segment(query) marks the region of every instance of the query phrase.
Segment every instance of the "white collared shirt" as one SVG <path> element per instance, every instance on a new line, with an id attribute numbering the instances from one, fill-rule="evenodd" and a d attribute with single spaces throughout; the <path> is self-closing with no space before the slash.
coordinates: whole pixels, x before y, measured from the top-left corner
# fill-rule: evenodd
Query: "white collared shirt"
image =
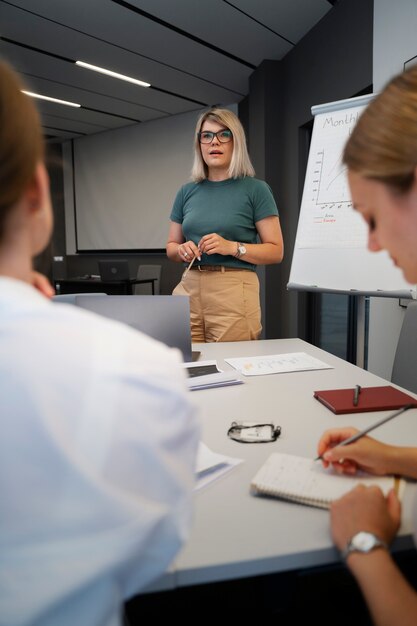
<path id="1" fill-rule="evenodd" d="M 114 626 L 120 623 L 120 604 L 163 573 L 187 536 L 190 523 L 190 504 L 199 428 L 194 411 L 189 402 L 179 353 L 125 326 L 71 306 L 49 302 L 26 283 L 0 277 L 0 624 L 10 626 Z"/>

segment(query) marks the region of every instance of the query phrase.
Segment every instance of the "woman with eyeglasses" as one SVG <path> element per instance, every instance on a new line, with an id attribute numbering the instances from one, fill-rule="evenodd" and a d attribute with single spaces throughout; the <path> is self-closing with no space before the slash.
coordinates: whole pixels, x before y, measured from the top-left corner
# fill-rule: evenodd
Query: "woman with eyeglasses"
<path id="1" fill-rule="evenodd" d="M 365 110 L 353 131 L 344 151 L 344 162 L 347 166 L 353 206 L 363 216 L 369 227 L 368 249 L 375 252 L 385 249 L 410 283 L 417 284 L 417 65 L 391 80 L 384 89 Z M 332 537 L 344 556 L 348 567 L 356 579 L 364 595 L 375 623 L 379 626 L 413 625 L 417 623 L 417 592 L 404 578 L 389 552 L 388 547 L 399 528 L 401 520 L 401 505 L 393 490 L 386 499 L 379 489 L 360 486 L 333 504 L 331 511 Z M 330 465 L 340 474 L 354 474 L 361 469 L 377 475 L 401 475 L 417 480 L 417 430 L 411 447 L 388 445 L 368 436 L 344 447 L 338 444 L 358 431 L 350 427 L 327 431 L 319 441 L 318 450 L 326 467 Z M 417 538 L 417 502 L 414 506 L 414 529 Z"/>
<path id="2" fill-rule="evenodd" d="M 191 495 L 199 430 L 188 396 L 179 353 L 123 325 L 71 306 L 53 303 L 41 293 L 50 293 L 46 281 L 32 271 L 32 258 L 46 247 L 52 231 L 52 212 L 39 117 L 31 99 L 21 92 L 22 86 L 12 69 L 0 62 L 0 510 L 0 624 L 24 626 L 121 625 L 122 603 L 164 572 L 186 538 L 190 525 Z"/>
<path id="3" fill-rule="evenodd" d="M 238 341 L 258 339 L 261 331 L 261 314 L 259 296 L 259 282 L 255 271 L 257 265 L 279 263 L 283 257 L 283 243 L 277 208 L 269 186 L 264 182 L 254 178 L 254 170 L 247 151 L 244 129 L 235 114 L 226 109 L 213 109 L 199 116 L 196 127 L 192 182 L 184 185 L 177 194 L 173 207 L 167 245 L 167 254 L 170 259 L 191 266 L 173 293 L 190 296 L 192 338 L 194 342 Z"/>

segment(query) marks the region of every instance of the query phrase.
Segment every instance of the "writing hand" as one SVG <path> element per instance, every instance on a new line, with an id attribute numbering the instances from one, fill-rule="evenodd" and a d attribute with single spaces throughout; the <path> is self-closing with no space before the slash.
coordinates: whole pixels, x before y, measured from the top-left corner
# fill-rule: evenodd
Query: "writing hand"
<path id="1" fill-rule="evenodd" d="M 212 233 L 206 235 L 202 237 L 198 245 L 201 252 L 209 255 L 216 254 L 225 255 L 229 255 L 234 256 L 237 252 L 237 248 L 236 243 L 225 239 L 216 233 Z"/>
<path id="2" fill-rule="evenodd" d="M 354 474 L 360 469 L 376 475 L 384 475 L 392 472 L 391 465 L 391 460 L 393 456 L 394 447 L 382 443 L 370 437 L 366 436 L 351 444 L 344 446 L 339 446 L 338 444 L 360 431 L 351 427 L 346 428 L 334 429 L 326 431 L 322 436 L 318 444 L 318 452 L 319 456 L 324 456 L 322 460 L 324 467 L 332 466 L 339 473 Z"/>
<path id="3" fill-rule="evenodd" d="M 367 487 L 361 484 L 331 505 L 331 525 L 333 541 L 340 550 L 344 549 L 348 541 L 358 532 L 365 531 L 373 533 L 388 544 L 392 541 L 400 525 L 401 513 L 401 505 L 394 491 L 390 491 L 386 498 L 378 487 Z"/>
<path id="4" fill-rule="evenodd" d="M 30 278 L 32 286 L 34 287 L 47 298 L 50 299 L 55 293 L 54 289 L 50 283 L 47 277 L 37 271 L 33 270 Z"/>

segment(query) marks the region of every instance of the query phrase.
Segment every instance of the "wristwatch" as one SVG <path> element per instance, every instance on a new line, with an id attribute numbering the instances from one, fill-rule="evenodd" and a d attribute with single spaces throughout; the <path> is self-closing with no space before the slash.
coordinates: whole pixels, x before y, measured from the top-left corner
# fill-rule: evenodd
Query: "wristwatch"
<path id="1" fill-rule="evenodd" d="M 235 256 L 237 258 L 239 258 L 245 254 L 246 254 L 247 250 L 245 246 L 242 243 L 238 242 L 237 243 L 237 252 Z"/>
<path id="2" fill-rule="evenodd" d="M 342 557 L 345 561 L 351 553 L 356 552 L 366 554 L 377 548 L 381 548 L 388 549 L 388 545 L 374 534 L 369 532 L 361 531 L 354 535 L 347 544 L 345 548 L 342 553 Z"/>

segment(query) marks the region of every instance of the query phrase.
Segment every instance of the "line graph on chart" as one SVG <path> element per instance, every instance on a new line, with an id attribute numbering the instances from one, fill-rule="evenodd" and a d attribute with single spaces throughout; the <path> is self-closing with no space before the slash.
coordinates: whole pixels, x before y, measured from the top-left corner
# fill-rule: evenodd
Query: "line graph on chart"
<path id="1" fill-rule="evenodd" d="M 333 155 L 333 160 L 324 148 L 317 152 L 315 161 L 317 178 L 313 182 L 313 194 L 315 190 L 315 204 L 321 206 L 332 204 L 351 203 L 350 194 L 347 179 L 347 169 L 342 162 L 342 155 Z"/>
<path id="2" fill-rule="evenodd" d="M 363 247 L 366 243 L 366 227 L 353 209 L 347 176 L 347 169 L 343 162 L 343 148 L 358 117 L 357 110 L 350 113 L 338 112 L 316 116 L 310 151 L 301 210 L 302 215 L 300 232 L 297 243 L 298 247 Z"/>

